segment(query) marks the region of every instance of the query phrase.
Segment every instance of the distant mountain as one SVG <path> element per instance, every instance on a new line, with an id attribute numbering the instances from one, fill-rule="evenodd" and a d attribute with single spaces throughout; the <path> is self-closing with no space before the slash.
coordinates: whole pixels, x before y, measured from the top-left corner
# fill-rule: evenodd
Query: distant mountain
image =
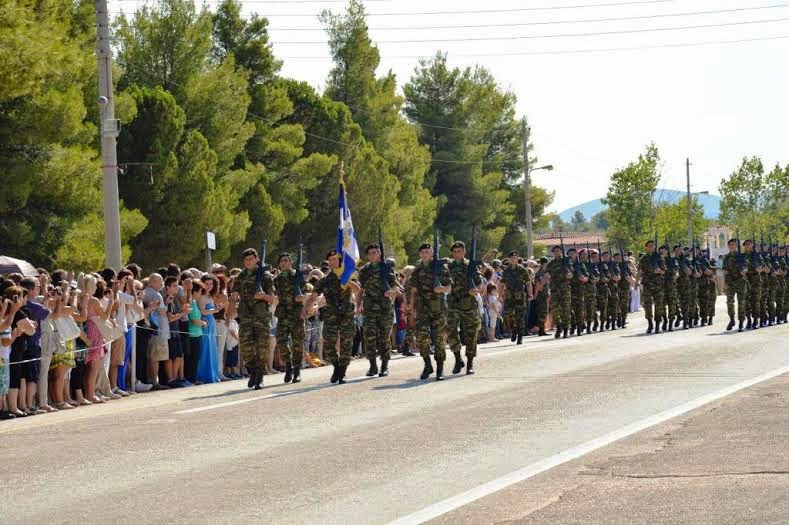
<path id="1" fill-rule="evenodd" d="M 561 211 L 559 215 L 562 220 L 569 223 L 576 211 L 580 210 L 588 221 L 592 216 L 607 208 L 602 203 L 600 198 L 598 198 Z M 709 194 L 711 195 L 697 195 L 696 198 L 703 205 L 705 218 L 712 220 L 718 220 L 721 199 L 720 196 Z M 678 190 L 662 189 L 657 189 L 654 198 L 654 203 L 665 202 L 675 203 L 686 196 L 686 192 Z"/>

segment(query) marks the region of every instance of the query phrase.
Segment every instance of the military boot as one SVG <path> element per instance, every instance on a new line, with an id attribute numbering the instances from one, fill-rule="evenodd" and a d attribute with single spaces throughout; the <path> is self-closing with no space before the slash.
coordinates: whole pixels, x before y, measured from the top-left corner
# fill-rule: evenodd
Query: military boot
<path id="1" fill-rule="evenodd" d="M 292 366 L 289 362 L 286 366 L 286 370 L 284 378 L 284 383 L 289 383 L 292 381 L 293 377 L 293 368 Z"/>
<path id="2" fill-rule="evenodd" d="M 300 366 L 294 366 L 293 369 L 293 375 L 292 382 L 293 384 L 301 382 L 300 373 Z"/>
<path id="3" fill-rule="evenodd" d="M 522 345 L 523 339 L 523 337 L 521 333 L 519 331 L 516 343 L 518 345 Z"/>
<path id="4" fill-rule="evenodd" d="M 727 326 L 726 329 L 728 331 L 732 330 L 735 324 L 735 321 L 733 316 L 730 316 L 730 321 Z"/>
<path id="5" fill-rule="evenodd" d="M 261 390 L 263 387 L 263 380 L 264 376 L 262 372 L 262 370 L 256 370 L 254 389 L 255 390 Z"/>
<path id="6" fill-rule="evenodd" d="M 701 326 L 706 326 L 707 322 L 706 321 L 706 317 L 702 317 L 701 320 Z"/>
<path id="7" fill-rule="evenodd" d="M 375 357 L 371 357 L 373 358 L 369 358 L 370 366 L 370 367 L 366 374 L 367 377 L 372 377 L 378 374 L 377 358 Z"/>
<path id="8" fill-rule="evenodd" d="M 678 327 L 680 325 L 681 319 L 679 315 L 675 318 L 674 325 L 676 327 Z"/>
<path id="9" fill-rule="evenodd" d="M 338 363 L 338 361 L 334 360 L 336 361 L 332 361 L 333 371 L 332 375 L 330 380 L 331 384 L 335 384 L 338 382 L 341 370 L 341 368 Z"/>
<path id="10" fill-rule="evenodd" d="M 454 366 L 452 372 L 453 374 L 457 374 L 461 372 L 465 365 L 461 357 L 460 352 L 453 352 L 453 353 L 455 360 Z"/>
<path id="11" fill-rule="evenodd" d="M 674 322 L 674 317 L 672 317 L 669 319 L 668 326 L 668 330 L 669 332 L 673 332 Z"/>
<path id="12" fill-rule="evenodd" d="M 381 366 L 379 372 L 379 377 L 384 377 L 388 376 L 388 363 L 389 359 L 387 358 L 382 358 L 381 362 Z"/>
<path id="13" fill-rule="evenodd" d="M 517 338 L 517 330 L 514 326 L 512 329 L 511 336 L 511 342 L 515 342 Z"/>
<path id="14" fill-rule="evenodd" d="M 561 323 L 557 323 L 555 330 L 554 338 L 556 339 L 560 338 L 563 330 L 563 327 Z"/>
<path id="15" fill-rule="evenodd" d="M 654 327 L 652 319 L 648 319 L 648 327 L 646 332 L 647 334 L 651 334 L 653 331 Z"/>
<path id="16" fill-rule="evenodd" d="M 475 370 L 473 366 L 474 356 L 467 356 L 467 360 L 466 373 L 467 375 L 471 375 L 475 374 Z"/>
<path id="17" fill-rule="evenodd" d="M 436 364 L 436 381 L 440 381 L 443 380 L 443 370 L 444 362 L 442 361 L 437 361 Z"/>
<path id="18" fill-rule="evenodd" d="M 424 367 L 422 373 L 420 377 L 421 380 L 425 380 L 434 372 L 430 356 L 429 355 L 423 358 L 424 362 Z"/>
<path id="19" fill-rule="evenodd" d="M 713 316 L 709 316 L 708 319 L 707 323 L 710 327 L 713 323 Z"/>
<path id="20" fill-rule="evenodd" d="M 660 323 L 661 319 L 660 318 L 656 318 L 658 319 L 655 319 L 654 332 L 656 334 L 660 333 Z"/>
<path id="21" fill-rule="evenodd" d="M 563 328 L 563 338 L 567 338 L 568 336 L 568 327 L 565 325 Z"/>
<path id="22" fill-rule="evenodd" d="M 747 317 L 747 324 L 746 328 L 749 329 L 753 328 L 752 327 L 752 322 L 750 317 L 751 316 Z"/>
<path id="23" fill-rule="evenodd" d="M 667 330 L 669 324 L 668 317 L 665 315 L 662 316 L 663 322 L 662 330 L 665 332 Z"/>
<path id="24" fill-rule="evenodd" d="M 574 335 L 576 327 L 576 325 L 575 324 L 571 324 L 569 330 L 570 335 Z"/>
<path id="25" fill-rule="evenodd" d="M 743 329 L 744 319 L 740 319 L 739 322 L 738 328 L 738 332 L 743 332 Z"/>
<path id="26" fill-rule="evenodd" d="M 598 320 L 595 320 L 592 326 L 592 331 L 598 331 L 598 328 L 600 328 L 602 332 L 602 327 Z"/>
<path id="27" fill-rule="evenodd" d="M 582 336 L 583 334 L 583 326 L 582 324 L 578 324 L 576 327 L 576 335 L 578 336 Z"/>
<path id="28" fill-rule="evenodd" d="M 587 334 L 591 334 L 592 332 L 592 324 L 591 322 L 587 322 L 586 325 L 586 332 Z M 595 322 L 596 324 L 596 321 Z"/>
<path id="29" fill-rule="evenodd" d="M 338 374 L 338 384 L 345 384 L 346 382 L 345 378 L 348 366 L 349 365 L 338 366 L 339 373 Z"/>
<path id="30" fill-rule="evenodd" d="M 538 336 L 546 336 L 547 334 L 545 331 L 545 329 L 544 324 L 540 324 L 539 327 Z"/>
<path id="31" fill-rule="evenodd" d="M 249 366 L 251 367 L 248 367 L 249 377 L 248 384 L 248 388 L 252 388 L 256 385 L 256 381 L 257 369 L 254 367 Z"/>

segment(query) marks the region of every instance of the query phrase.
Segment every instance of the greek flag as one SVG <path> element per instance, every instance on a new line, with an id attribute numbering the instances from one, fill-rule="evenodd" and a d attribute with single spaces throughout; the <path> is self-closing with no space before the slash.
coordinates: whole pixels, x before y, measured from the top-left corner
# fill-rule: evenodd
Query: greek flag
<path id="1" fill-rule="evenodd" d="M 343 285 L 347 284 L 353 274 L 356 270 L 356 261 L 359 260 L 359 251 L 347 198 L 341 165 L 340 171 L 339 220 L 337 246 L 336 250 L 342 257 L 340 278 Z"/>

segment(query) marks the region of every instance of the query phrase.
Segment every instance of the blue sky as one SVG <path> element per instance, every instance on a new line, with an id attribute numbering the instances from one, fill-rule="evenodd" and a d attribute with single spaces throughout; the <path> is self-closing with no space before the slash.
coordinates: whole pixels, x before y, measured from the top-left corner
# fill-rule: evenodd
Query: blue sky
<path id="1" fill-rule="evenodd" d="M 716 192 L 720 180 L 734 170 L 744 155 L 760 155 L 768 166 L 789 162 L 787 143 L 789 66 L 789 0 L 669 0 L 580 8 L 592 4 L 622 4 L 624 0 L 552 0 L 530 1 L 500 0 L 483 3 L 466 0 L 380 0 L 367 3 L 372 38 L 379 43 L 382 57 L 380 72 L 394 70 L 401 85 L 408 80 L 419 57 L 429 57 L 439 50 L 448 51 L 450 63 L 461 67 L 478 63 L 490 69 L 502 86 L 518 94 L 518 109 L 529 116 L 535 152 L 541 162 L 555 164 L 554 172 L 536 172 L 533 182 L 556 191 L 555 211 L 604 195 L 611 172 L 635 158 L 651 140 L 659 146 L 663 158 L 661 188 L 685 189 L 685 158 L 690 156 L 693 191 Z M 332 62 L 316 15 L 322 8 L 343 9 L 343 2 L 295 0 L 291 2 L 244 0 L 244 11 L 269 16 L 275 53 L 284 59 L 283 74 L 323 87 Z M 412 29 L 419 26 L 537 23 L 543 24 L 515 27 L 472 27 L 448 29 Z M 504 37 L 508 40 L 389 43 L 385 40 L 453 39 Z M 137 0 L 110 0 L 111 11 L 132 10 Z M 683 47 L 576 53 L 581 50 L 659 46 Z M 453 12 L 437 15 L 380 16 L 376 13 L 414 13 L 427 11 Z M 635 33 L 571 37 L 551 35 L 631 31 Z M 767 39 L 722 45 L 686 46 L 691 43 Z M 697 15 L 687 13 L 756 7 L 769 8 Z M 569 20 L 651 17 L 651 18 L 574 23 Z M 665 31 L 661 29 L 713 24 L 734 25 Z M 501 12 L 461 14 L 461 10 L 497 10 Z M 500 10 L 525 8 L 538 10 L 506 12 Z M 515 56 L 502 53 L 547 53 Z"/>

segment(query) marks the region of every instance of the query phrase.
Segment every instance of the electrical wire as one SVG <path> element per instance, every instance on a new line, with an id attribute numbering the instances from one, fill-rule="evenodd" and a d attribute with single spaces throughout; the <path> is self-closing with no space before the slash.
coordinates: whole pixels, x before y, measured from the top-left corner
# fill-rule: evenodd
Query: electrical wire
<path id="1" fill-rule="evenodd" d="M 378 40 L 376 44 L 432 43 L 459 42 L 502 41 L 586 37 L 597 36 L 608 36 L 617 35 L 689 30 L 749 25 L 782 22 L 789 21 L 789 17 L 780 18 L 703 24 L 669 27 L 645 28 L 577 33 L 563 33 L 544 35 L 489 36 L 481 37 L 444 38 L 430 39 L 412 39 Z M 324 40 L 314 41 L 277 41 L 276 43 L 282 45 L 308 45 L 327 44 Z"/>
<path id="2" fill-rule="evenodd" d="M 433 25 L 429 26 L 385 27 L 370 27 L 368 31 L 427 30 L 457 29 L 516 27 L 589 23 L 612 22 L 693 16 L 722 14 L 781 8 L 789 7 L 789 4 L 776 4 L 772 5 L 713 10 L 676 13 L 669 13 L 620 17 L 541 21 L 503 23 L 446 25 L 437 26 Z M 282 27 L 268 26 L 269 31 L 319 31 L 324 32 L 325 28 L 307 27 Z"/>

